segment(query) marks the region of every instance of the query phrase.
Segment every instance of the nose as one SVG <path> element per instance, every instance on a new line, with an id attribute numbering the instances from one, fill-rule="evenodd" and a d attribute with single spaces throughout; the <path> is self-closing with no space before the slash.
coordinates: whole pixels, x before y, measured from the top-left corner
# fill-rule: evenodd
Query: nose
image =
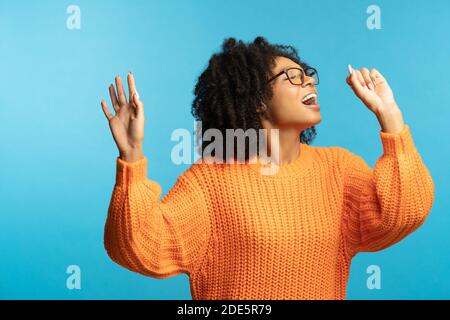
<path id="1" fill-rule="evenodd" d="M 315 81 L 314 78 L 309 76 L 305 75 L 304 84 L 303 82 L 303 87 L 306 87 L 308 85 L 314 86 L 315 85 Z"/>

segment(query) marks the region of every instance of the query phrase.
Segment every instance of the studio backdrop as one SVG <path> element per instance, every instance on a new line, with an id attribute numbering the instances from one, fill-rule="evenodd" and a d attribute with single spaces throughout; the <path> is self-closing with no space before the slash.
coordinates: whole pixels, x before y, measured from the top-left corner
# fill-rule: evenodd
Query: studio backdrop
<path id="1" fill-rule="evenodd" d="M 126 85 L 127 72 L 133 72 L 140 98 L 145 102 L 145 135 L 143 150 L 147 160 L 148 178 L 160 183 L 163 197 L 191 164 L 173 161 L 174 148 L 180 143 L 174 135 L 180 128 L 190 133 L 191 163 L 198 158 L 195 153 L 195 120 L 191 113 L 195 83 L 212 55 L 220 50 L 224 39 L 232 37 L 248 43 L 260 35 L 272 43 L 291 45 L 298 49 L 299 56 L 319 71 L 321 84 L 317 86 L 322 115 L 312 146 L 339 146 L 361 156 L 372 168 L 383 151 L 379 133 L 380 123 L 355 96 L 346 82 L 349 63 L 355 69 L 376 67 L 388 80 L 416 146 L 434 182 L 434 200 L 429 216 L 419 229 L 400 242 L 382 251 L 357 254 L 352 262 L 347 291 L 347 299 L 448 299 L 450 295 L 450 246 L 449 189 L 450 131 L 450 59 L 450 2 L 446 0 L 310 1 L 297 0 L 280 2 L 262 0 L 228 1 L 191 0 L 147 1 L 22 1 L 0 0 L 0 228 L 0 299 L 191 299 L 189 279 L 185 273 L 159 280 L 132 272 L 112 261 L 104 248 L 104 229 L 116 176 L 116 160 L 119 154 L 100 104 L 105 99 L 113 112 L 108 89 L 118 74 Z"/>

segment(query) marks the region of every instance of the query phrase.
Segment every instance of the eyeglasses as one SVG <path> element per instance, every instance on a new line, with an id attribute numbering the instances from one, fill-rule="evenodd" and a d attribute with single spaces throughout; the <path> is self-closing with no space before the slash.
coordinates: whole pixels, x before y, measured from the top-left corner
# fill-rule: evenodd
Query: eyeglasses
<path id="1" fill-rule="evenodd" d="M 288 80 L 294 85 L 299 85 L 303 86 L 303 85 L 305 81 L 305 72 L 308 77 L 312 77 L 314 80 L 315 85 L 319 85 L 319 78 L 318 73 L 316 69 L 312 67 L 308 67 L 304 69 L 305 70 L 295 67 L 291 67 L 283 70 L 279 73 L 267 81 L 268 83 L 270 82 L 281 75 L 284 74 L 286 75 Z"/>

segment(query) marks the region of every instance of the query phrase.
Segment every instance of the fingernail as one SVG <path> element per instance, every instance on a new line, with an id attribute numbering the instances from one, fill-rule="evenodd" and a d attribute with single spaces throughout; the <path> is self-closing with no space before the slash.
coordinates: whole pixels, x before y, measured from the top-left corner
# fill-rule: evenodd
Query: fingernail
<path id="1" fill-rule="evenodd" d="M 353 73 L 353 69 L 349 63 L 348 66 L 348 70 L 351 75 Z"/>
<path id="2" fill-rule="evenodd" d="M 369 83 L 368 88 L 369 86 L 369 89 L 373 91 L 374 89 L 374 87 L 372 83 Z"/>
<path id="3" fill-rule="evenodd" d="M 136 89 L 135 88 L 135 93 L 137 98 L 139 99 L 140 96 L 139 95 Z"/>

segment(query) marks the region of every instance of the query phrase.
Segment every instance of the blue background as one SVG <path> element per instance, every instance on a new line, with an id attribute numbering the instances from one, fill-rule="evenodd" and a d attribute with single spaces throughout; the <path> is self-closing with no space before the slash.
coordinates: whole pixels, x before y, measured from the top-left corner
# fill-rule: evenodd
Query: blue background
<path id="1" fill-rule="evenodd" d="M 378 68 L 390 82 L 406 121 L 410 126 L 416 146 L 434 179 L 436 189 L 434 206 L 428 219 L 422 227 L 403 241 L 381 252 L 358 254 L 353 261 L 348 289 L 348 299 L 442 299 L 450 297 L 450 253 L 448 180 L 449 176 L 450 62 L 450 1 L 291 1 L 277 4 L 273 1 L 179 1 L 10 1 L 0 0 L 0 173 L 0 298 L 17 299 L 190 299 L 188 276 L 182 275 L 162 280 L 145 277 L 129 271 L 110 261 L 103 247 L 103 229 L 115 177 L 115 161 L 118 153 L 100 105 L 101 98 L 109 102 L 108 87 L 118 73 L 124 78 L 130 69 L 134 72 L 139 92 L 146 105 L 146 122 L 144 148 L 148 161 L 149 178 L 161 184 L 164 196 L 187 165 L 177 166 L 170 159 L 171 150 L 176 143 L 169 138 L 174 129 L 183 127 L 193 132 L 194 120 L 190 113 L 195 81 L 213 53 L 218 50 L 224 38 L 231 36 L 250 42 L 259 34 L 274 43 L 290 44 L 298 49 L 301 57 L 318 68 L 322 81 L 318 87 L 323 119 L 317 127 L 318 136 L 312 145 L 341 146 L 363 157 L 371 167 L 382 153 L 378 122 L 375 117 L 352 93 L 345 82 L 347 64 Z M 79 264 L 81 271 L 81 290 L 69 290 L 66 286 L 66 267 Z M 372 4 L 381 6 L 381 30 L 370 30 L 366 27 L 367 7 Z M 69 30 L 66 26 L 67 8 L 72 3 L 81 8 L 81 30 Z M 366 284 L 368 265 L 381 266 L 381 290 L 368 290 Z"/>

